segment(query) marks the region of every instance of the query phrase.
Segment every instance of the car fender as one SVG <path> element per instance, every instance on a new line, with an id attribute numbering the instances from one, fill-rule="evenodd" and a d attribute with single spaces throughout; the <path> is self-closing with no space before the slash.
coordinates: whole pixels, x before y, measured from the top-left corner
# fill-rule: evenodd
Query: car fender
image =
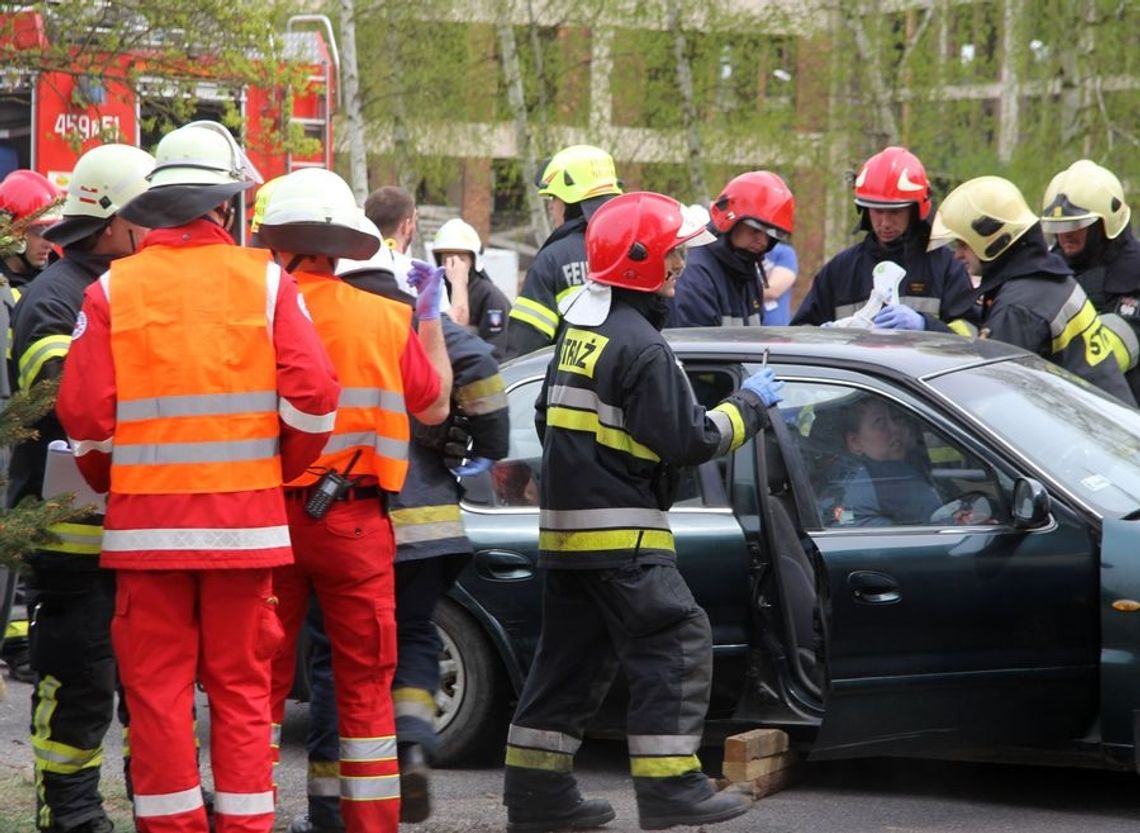
<path id="1" fill-rule="evenodd" d="M 526 673 L 507 633 L 499 621 L 474 599 L 472 595 L 460 585 L 456 584 L 448 591 L 448 597 L 457 603 L 474 618 L 490 641 L 500 659 L 515 694 L 521 692 Z"/>

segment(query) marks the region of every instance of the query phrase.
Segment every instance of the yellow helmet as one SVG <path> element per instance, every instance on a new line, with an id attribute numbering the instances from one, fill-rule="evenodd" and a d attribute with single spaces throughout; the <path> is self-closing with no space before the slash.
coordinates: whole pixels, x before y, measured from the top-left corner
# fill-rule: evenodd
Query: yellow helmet
<path id="1" fill-rule="evenodd" d="M 995 176 L 982 176 L 968 181 L 959 186 L 948 195 L 939 208 L 934 219 L 928 249 L 933 250 L 954 240 L 962 241 L 983 261 L 993 261 L 1009 248 L 1038 222 L 1038 217 L 1029 207 L 1019 189 L 1011 181 Z"/>
<path id="2" fill-rule="evenodd" d="M 612 156 L 600 148 L 588 145 L 576 145 L 565 148 L 553 156 L 546 165 L 537 183 L 540 195 L 557 197 L 567 204 L 578 203 L 591 198 L 606 195 L 617 195 L 621 193 Z"/>
<path id="3" fill-rule="evenodd" d="M 1114 239 L 1128 226 L 1130 219 L 1130 208 L 1124 200 L 1124 191 L 1118 178 L 1109 170 L 1087 159 L 1077 161 L 1053 178 L 1044 195 L 1041 220 L 1044 231 L 1054 234 L 1072 231 L 1092 225 L 1099 219 L 1103 220 L 1105 235 L 1108 239 Z"/>

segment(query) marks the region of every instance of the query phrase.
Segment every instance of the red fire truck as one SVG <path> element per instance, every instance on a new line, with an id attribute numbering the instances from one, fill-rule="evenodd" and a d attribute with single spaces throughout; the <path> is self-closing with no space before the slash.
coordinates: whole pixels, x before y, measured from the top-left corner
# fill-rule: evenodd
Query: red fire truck
<path id="1" fill-rule="evenodd" d="M 110 141 L 128 142 L 152 150 L 159 138 L 156 116 L 172 112 L 171 99 L 178 97 L 191 101 L 193 114 L 184 120 L 219 117 L 231 107 L 241 115 L 240 141 L 265 180 L 304 166 L 332 167 L 333 128 L 339 60 L 331 23 L 324 15 L 298 15 L 291 18 L 283 36 L 286 61 L 301 70 L 299 84 L 277 87 L 235 83 L 211 76 L 209 56 L 185 65 L 185 72 L 154 69 L 154 53 L 144 44 L 121 54 L 92 56 L 89 46 L 69 45 L 67 54 L 75 55 L 75 64 L 60 71 L 0 71 L 0 178 L 15 168 L 34 168 L 65 189 L 77 157 L 93 146 Z M 53 43 L 64 43 L 53 29 L 52 14 L 26 8 L 0 14 L 0 57 L 15 50 L 44 50 Z M 85 67 L 98 67 L 98 72 L 84 71 Z M 28 63 L 5 60 L 8 65 Z"/>

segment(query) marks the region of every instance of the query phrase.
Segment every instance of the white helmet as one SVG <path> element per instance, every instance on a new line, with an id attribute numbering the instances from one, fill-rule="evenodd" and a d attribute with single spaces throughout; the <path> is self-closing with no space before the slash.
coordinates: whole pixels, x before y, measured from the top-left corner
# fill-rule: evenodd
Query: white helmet
<path id="1" fill-rule="evenodd" d="M 131 145 L 112 143 L 92 148 L 80 157 L 72 174 L 62 212 L 62 220 L 43 234 L 45 238 L 60 246 L 68 246 L 102 230 L 123 205 L 148 189 L 147 176 L 154 167 L 155 159 L 151 154 Z"/>
<path id="2" fill-rule="evenodd" d="M 474 227 L 459 218 L 454 218 L 445 222 L 438 230 L 433 241 L 432 252 L 438 266 L 443 264 L 441 254 L 445 252 L 466 252 L 472 255 L 474 262 L 474 271 L 479 272 L 483 270 L 482 243 L 479 235 Z"/>
<path id="3" fill-rule="evenodd" d="M 380 246 L 373 254 L 364 259 L 357 259 L 345 257 L 338 259 L 335 270 L 336 275 L 342 277 L 362 273 L 384 271 L 394 275 L 393 262 L 390 252 L 385 246 Z M 365 216 L 362 224 L 378 238 L 382 238 L 382 234 L 372 221 Z"/>
<path id="4" fill-rule="evenodd" d="M 263 244 L 272 249 L 303 254 L 365 260 L 375 254 L 381 245 L 381 239 L 374 225 L 368 222 L 350 187 L 338 174 L 321 168 L 304 168 L 282 177 L 270 194 L 258 233 Z"/>
<path id="5" fill-rule="evenodd" d="M 159 142 L 155 155 L 155 166 L 149 177 L 150 189 L 130 202 L 120 213 L 128 220 L 153 228 L 179 226 L 203 216 L 238 193 L 262 182 L 262 177 L 226 128 L 219 123 L 211 121 L 196 121 L 167 133 Z"/>

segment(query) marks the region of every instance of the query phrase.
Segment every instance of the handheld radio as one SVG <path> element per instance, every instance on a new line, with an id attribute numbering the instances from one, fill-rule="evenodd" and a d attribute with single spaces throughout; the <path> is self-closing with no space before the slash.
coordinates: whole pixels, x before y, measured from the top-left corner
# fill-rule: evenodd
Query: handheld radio
<path id="1" fill-rule="evenodd" d="M 305 504 L 305 511 L 314 519 L 320 520 L 327 512 L 333 502 L 342 499 L 352 485 L 349 475 L 361 452 L 359 448 L 351 458 L 343 474 L 338 473 L 335 469 L 330 468 L 321 477 L 313 488 Z"/>

